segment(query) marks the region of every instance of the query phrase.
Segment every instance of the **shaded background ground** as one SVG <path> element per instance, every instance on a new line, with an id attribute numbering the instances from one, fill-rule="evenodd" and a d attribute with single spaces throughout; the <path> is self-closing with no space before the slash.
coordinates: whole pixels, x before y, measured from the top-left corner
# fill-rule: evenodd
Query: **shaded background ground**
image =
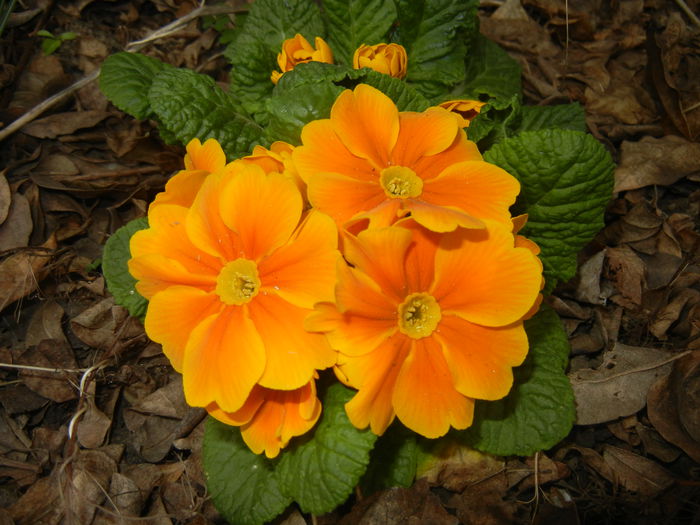
<path id="1" fill-rule="evenodd" d="M 415 486 L 354 499 L 331 515 L 312 518 L 319 524 L 391 523 L 482 524 L 521 523 L 700 523 L 700 284 L 698 219 L 700 215 L 700 25 L 700 1 L 642 0 L 481 0 L 481 31 L 504 47 L 522 66 L 526 102 L 531 104 L 582 103 L 590 130 L 610 151 L 617 164 L 615 194 L 606 212 L 606 227 L 580 256 L 579 276 L 557 289 L 549 301 L 562 317 L 572 345 L 571 378 L 577 395 L 579 424 L 558 447 L 530 458 L 492 458 L 460 451 L 433 466 Z M 98 267 L 105 238 L 130 219 L 144 215 L 148 202 L 181 165 L 183 149 L 164 145 L 151 122 L 136 121 L 113 108 L 90 81 L 13 134 L 0 127 L 0 415 L 0 524 L 219 523 L 220 519 L 207 497 L 199 456 L 204 412 L 184 405 L 179 379 L 140 325 L 112 301 Z M 18 3 L 2 35 L 0 69 L 0 121 L 6 126 L 56 93 L 95 72 L 105 57 L 194 12 L 196 1 L 27 0 Z M 172 64 L 208 73 L 225 86 L 228 72 L 215 22 L 225 28 L 246 4 L 229 2 L 223 6 L 232 19 L 197 16 L 141 44 L 142 51 Z M 41 28 L 55 35 L 74 32 L 51 56 L 41 53 Z M 313 521 L 292 509 L 278 521 L 292 525 Z"/>

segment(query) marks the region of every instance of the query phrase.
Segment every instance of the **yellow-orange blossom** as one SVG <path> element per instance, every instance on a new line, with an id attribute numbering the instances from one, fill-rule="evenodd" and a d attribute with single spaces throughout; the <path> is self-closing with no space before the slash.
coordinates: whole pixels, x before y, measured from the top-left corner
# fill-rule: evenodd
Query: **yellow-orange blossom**
<path id="1" fill-rule="evenodd" d="M 334 349 L 339 351 L 337 374 L 340 380 L 359 391 L 346 406 L 346 412 L 355 426 L 363 428 L 369 425 L 374 433 L 382 434 L 396 416 L 407 427 L 431 439 L 443 435 L 452 427 L 462 430 L 472 423 L 474 399 L 497 400 L 507 394 L 512 384 L 512 368 L 522 362 L 529 348 L 522 321 L 536 302 L 540 290 L 542 267 L 531 246 L 517 247 L 511 227 L 488 220 L 482 230 L 460 228 L 444 235 L 427 231 L 408 218 L 394 226 L 367 230 L 346 238 L 344 254 L 349 264 L 339 263 L 335 302 L 318 304 L 313 315 L 306 320 L 307 329 L 325 333 Z"/>
<path id="2" fill-rule="evenodd" d="M 149 210 L 149 228 L 132 236 L 129 269 L 137 280 L 137 288 L 150 302 L 146 317 L 146 331 L 153 340 L 161 343 L 174 368 L 182 373 L 186 399 L 193 406 L 205 406 L 217 418 L 242 425 L 243 437 L 253 450 L 274 456 L 291 436 L 308 431 L 321 413 L 313 384 L 316 371 L 335 363 L 335 355 L 323 336 L 306 332 L 301 325 L 315 303 L 332 297 L 338 251 L 336 227 L 328 217 L 314 210 L 303 213 L 303 200 L 292 178 L 277 172 L 267 174 L 252 161 L 234 161 L 207 175 L 188 208 L 186 201 L 175 205 L 167 195 Z M 298 408 L 298 415 L 282 414 L 274 406 Z M 267 434 L 259 429 L 273 426 L 275 418 L 278 433 Z M 175 200 L 188 201 L 182 191 Z M 286 416 L 286 425 L 279 426 Z"/>
<path id="3" fill-rule="evenodd" d="M 339 226 L 347 226 L 350 221 L 369 218 L 372 227 L 386 226 L 409 213 L 421 225 L 433 231 L 441 232 L 452 231 L 459 227 L 482 228 L 484 219 L 510 224 L 509 206 L 513 204 L 520 187 L 516 179 L 495 165 L 484 162 L 475 144 L 469 141 L 460 126 L 462 118 L 442 108 L 434 107 L 422 112 L 400 112 L 388 97 L 371 86 L 360 84 L 352 91 L 346 90 L 338 97 L 331 110 L 330 118 L 310 122 L 301 130 L 302 145 L 294 150 L 293 159 L 300 176 L 307 184 L 309 201 L 316 208 L 332 216 Z"/>

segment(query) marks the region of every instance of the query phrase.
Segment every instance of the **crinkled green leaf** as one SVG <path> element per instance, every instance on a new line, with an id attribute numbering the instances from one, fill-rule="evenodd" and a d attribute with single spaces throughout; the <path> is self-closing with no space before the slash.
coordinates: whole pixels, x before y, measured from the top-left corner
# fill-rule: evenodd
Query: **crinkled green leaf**
<path id="1" fill-rule="evenodd" d="M 500 109 L 490 103 L 483 107 L 481 111 L 466 130 L 469 139 L 477 143 L 481 152 L 488 150 L 495 144 L 507 137 L 513 134 L 512 130 L 520 126 L 521 116 L 519 96 L 513 95 L 507 105 L 501 101 L 499 105 L 503 106 Z"/>
<path id="2" fill-rule="evenodd" d="M 229 158 L 239 157 L 249 153 L 255 145 L 262 141 L 262 127 L 240 113 L 240 107 L 231 96 L 218 87 L 212 78 L 189 70 L 175 68 L 162 71 L 154 78 L 149 93 L 149 100 L 154 111 L 162 125 L 182 144 L 187 144 L 192 138 L 198 138 L 203 142 L 209 138 L 216 138 Z"/>
<path id="3" fill-rule="evenodd" d="M 520 65 L 498 45 L 479 34 L 474 39 L 465 60 L 466 66 L 464 81 L 454 88 L 449 95 L 445 95 L 444 99 L 451 99 L 462 98 L 487 101 L 497 109 L 502 109 L 509 105 L 513 96 L 517 96 L 518 100 L 522 98 L 521 71 Z"/>
<path id="4" fill-rule="evenodd" d="M 102 260 L 102 270 L 109 290 L 114 297 L 117 304 L 126 308 L 132 316 L 144 319 L 148 303 L 146 299 L 137 292 L 135 287 L 136 281 L 133 276 L 129 273 L 127 263 L 131 257 L 130 246 L 130 240 L 133 234 L 148 227 L 147 219 L 141 218 L 131 221 L 117 230 L 114 234 L 110 236 L 105 245 Z"/>
<path id="5" fill-rule="evenodd" d="M 476 401 L 474 424 L 467 431 L 455 432 L 467 444 L 482 451 L 503 456 L 511 455 L 528 456 L 538 451 L 549 449 L 563 439 L 572 428 L 575 416 L 573 391 L 565 373 L 569 352 L 569 343 L 558 316 L 552 309 L 544 307 L 536 316 L 525 322 L 530 348 L 529 353 L 524 363 L 514 370 L 514 386 L 507 397 L 498 401 Z"/>
<path id="6" fill-rule="evenodd" d="M 205 427 L 205 434 L 203 444 L 203 464 L 207 479 L 207 486 L 217 509 L 231 525 L 260 525 L 271 520 L 281 513 L 291 502 L 291 498 L 283 494 L 275 471 L 278 461 L 268 459 L 263 455 L 254 454 L 242 440 L 239 428 L 226 425 L 212 418 L 208 418 Z"/>
<path id="7" fill-rule="evenodd" d="M 370 464 L 361 482 L 363 493 L 367 495 L 382 489 L 393 487 L 409 487 L 415 478 L 419 453 L 419 447 L 416 434 L 399 423 L 395 421 L 383 435 L 379 437 L 370 456 Z"/>
<path id="8" fill-rule="evenodd" d="M 585 133 L 567 130 L 542 130 L 524 132 L 514 137 L 503 140 L 485 153 L 484 159 L 498 165 L 516 177 L 521 183 L 521 193 L 515 206 L 515 213 L 528 213 L 528 222 L 522 232 L 540 246 L 547 291 L 551 291 L 558 281 L 566 281 L 575 275 L 577 266 L 577 254 L 603 226 L 604 209 L 612 194 L 614 164 L 607 150 L 593 137 Z"/>
<path id="9" fill-rule="evenodd" d="M 121 52 L 110 56 L 104 61 L 100 73 L 100 88 L 105 95 L 116 107 L 138 119 L 145 119 L 151 117 L 153 113 L 148 97 L 148 93 L 153 79 L 157 74 L 165 69 L 172 69 L 172 67 L 154 58 L 136 53 Z"/>
<path id="10" fill-rule="evenodd" d="M 406 81 L 412 84 L 424 95 L 429 98 L 440 98 L 446 90 L 459 83 L 465 78 L 465 68 L 464 57 L 468 50 L 467 43 L 476 31 L 476 18 L 475 14 L 478 4 L 477 0 L 397 0 L 398 24 L 394 39 L 406 48 L 408 55 L 408 69 Z"/>
<path id="11" fill-rule="evenodd" d="M 396 10 L 393 0 L 325 0 L 322 5 L 328 31 L 328 43 L 333 51 L 336 62 L 352 66 L 352 60 L 355 50 L 362 44 L 372 45 L 386 42 L 386 35 L 396 17 Z"/>
<path id="12" fill-rule="evenodd" d="M 586 131 L 585 113 L 582 106 L 578 103 L 566 104 L 548 106 L 523 106 L 521 109 L 521 120 L 515 132 L 530 131 L 534 131 L 544 129 L 567 129 L 582 132 Z"/>
<path id="13" fill-rule="evenodd" d="M 340 93 L 345 89 L 351 89 L 361 82 L 371 85 L 388 95 L 401 111 L 421 111 L 429 106 L 429 102 L 415 90 L 402 81 L 368 69 L 355 70 L 344 66 L 312 62 L 307 64 L 301 64 L 281 78 L 271 97 L 267 102 L 267 111 L 274 116 L 265 130 L 265 136 L 268 142 L 283 140 L 292 144 L 299 144 L 301 129 L 307 123 L 313 120 L 329 117 L 331 107 Z"/>
<path id="14" fill-rule="evenodd" d="M 317 514 L 328 512 L 345 501 L 352 492 L 367 468 L 370 453 L 377 437 L 369 430 L 358 430 L 350 422 L 345 413 L 344 406 L 352 397 L 354 393 L 339 383 L 329 386 L 323 401 L 323 415 L 311 439 L 295 447 L 291 446 L 281 457 L 277 471 L 284 491 L 292 497 L 300 506 L 302 511 Z"/>
<path id="15" fill-rule="evenodd" d="M 224 53 L 232 63 L 231 78 L 231 93 L 235 95 L 249 114 L 259 114 L 264 108 L 265 98 L 269 96 L 274 86 L 270 79 L 272 71 L 277 69 L 276 57 L 281 50 L 283 41 L 300 33 L 313 45 L 316 36 L 325 37 L 325 30 L 318 5 L 312 0 L 256 0 L 252 5 L 243 25 L 237 32 Z"/>

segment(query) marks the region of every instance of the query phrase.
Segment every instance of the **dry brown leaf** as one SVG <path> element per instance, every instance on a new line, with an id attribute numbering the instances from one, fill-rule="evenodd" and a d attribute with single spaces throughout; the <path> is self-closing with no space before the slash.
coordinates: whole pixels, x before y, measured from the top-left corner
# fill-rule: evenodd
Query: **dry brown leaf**
<path id="1" fill-rule="evenodd" d="M 112 476 L 109 489 L 110 501 L 114 506 L 116 511 L 119 515 L 132 516 L 139 516 L 144 502 L 138 487 L 133 480 L 122 474 L 115 472 Z"/>
<path id="2" fill-rule="evenodd" d="M 403 523 L 411 525 L 426 523 L 433 525 L 458 525 L 459 521 L 456 517 L 449 514 L 443 507 L 438 497 L 430 491 L 427 481 L 419 480 L 411 488 L 393 488 L 376 493 L 355 505 L 350 513 L 345 516 L 339 521 L 337 525 L 386 525 L 388 516 L 396 523 Z"/>
<path id="3" fill-rule="evenodd" d="M 49 476 L 41 478 L 35 483 L 8 509 L 10 514 L 16 525 L 57 525 L 61 522 L 62 512 L 62 508 L 56 480 L 53 476 Z"/>
<path id="4" fill-rule="evenodd" d="M 29 202 L 25 196 L 17 192 L 12 195 L 11 203 L 6 220 L 0 227 L 0 251 L 5 251 L 28 246 L 31 233 L 33 229 L 33 224 Z"/>
<path id="5" fill-rule="evenodd" d="M 641 258 L 630 248 L 626 245 L 615 247 L 609 247 L 606 252 L 607 262 L 607 277 L 612 281 L 619 292 L 626 298 L 637 304 L 641 304 L 642 300 L 642 290 L 645 279 L 645 265 Z"/>
<path id="6" fill-rule="evenodd" d="M 27 387 L 42 396 L 58 403 L 64 402 L 78 397 L 77 388 L 77 375 L 73 372 L 58 373 L 32 370 L 20 370 L 20 376 Z M 36 346 L 29 349 L 22 354 L 18 360 L 19 364 L 24 364 L 60 370 L 75 370 L 77 365 L 72 348 L 64 342 L 50 339 L 44 339 Z"/>
<path id="7" fill-rule="evenodd" d="M 112 456 L 112 452 L 106 446 L 104 450 L 79 450 L 75 458 L 64 471 L 64 477 L 62 481 L 62 486 L 64 502 L 64 511 L 67 523 L 90 524 L 94 518 L 98 505 L 102 505 L 108 493 L 111 478 L 117 471 L 117 463 Z"/>
<path id="8" fill-rule="evenodd" d="M 655 429 L 669 442 L 679 447 L 696 461 L 700 462 L 700 351 L 694 351 L 677 360 L 670 374 L 658 380 L 649 391 L 648 400 L 648 416 Z"/>
<path id="9" fill-rule="evenodd" d="M 681 290 L 673 296 L 669 303 L 659 310 L 652 321 L 649 327 L 650 332 L 656 337 L 662 340 L 667 338 L 667 332 L 671 327 L 680 317 L 684 309 L 688 309 L 696 304 L 700 303 L 700 291 L 691 288 L 681 289 Z"/>
<path id="10" fill-rule="evenodd" d="M 0 173 L 0 225 L 4 223 L 8 215 L 11 203 L 11 191 L 5 175 L 6 171 L 4 168 Z"/>
<path id="11" fill-rule="evenodd" d="M 0 297 L 0 311 L 13 302 L 29 294 L 38 288 L 39 283 L 44 277 L 44 268 L 53 255 L 52 251 L 57 247 L 55 236 L 52 236 L 42 247 L 45 251 L 23 251 L 10 256 L 0 262 L 0 289 L 2 293 Z"/>
<path id="12" fill-rule="evenodd" d="M 669 373 L 671 367 L 672 353 L 652 348 L 629 346 L 617 342 L 612 350 L 604 353 L 602 364 L 596 369 L 582 369 L 568 375 L 575 394 L 577 415 L 576 424 L 587 425 L 607 422 L 633 414 L 645 407 L 648 389 L 659 378 Z"/>
<path id="13" fill-rule="evenodd" d="M 665 469 L 653 461 L 627 450 L 610 445 L 606 445 L 603 450 L 603 458 L 613 471 L 616 481 L 629 490 L 648 497 L 654 496 L 670 487 L 674 482 L 674 477 Z"/>
<path id="14" fill-rule="evenodd" d="M 77 438 L 82 447 L 92 449 L 102 446 L 112 423 L 111 419 L 100 410 L 95 404 L 94 397 L 95 383 L 91 382 L 87 394 L 87 410 L 80 420 L 77 427 Z"/>
<path id="15" fill-rule="evenodd" d="M 80 129 L 91 128 L 112 114 L 106 111 L 91 110 L 74 112 L 58 113 L 34 121 L 21 128 L 24 133 L 36 138 L 55 138 L 58 136 L 71 134 Z"/>
<path id="16" fill-rule="evenodd" d="M 62 319 L 65 312 L 63 308 L 54 300 L 48 300 L 40 304 L 42 305 L 35 311 L 31 318 L 25 334 L 25 345 L 28 347 L 38 345 L 42 340 L 51 339 L 68 343 L 62 328 Z"/>
<path id="17" fill-rule="evenodd" d="M 670 185 L 684 177 L 700 172 L 700 144 L 690 142 L 683 138 L 671 135 L 660 138 L 646 137 L 637 142 L 624 141 L 621 148 L 621 161 L 615 172 L 615 192 L 640 188 L 652 185 Z"/>
<path id="18" fill-rule="evenodd" d="M 465 487 L 482 481 L 494 475 L 505 471 L 505 461 L 501 459 L 475 450 L 455 442 L 446 442 L 438 452 L 431 454 L 430 458 L 418 467 L 416 477 L 426 479 L 431 485 L 438 485 L 454 491 L 462 491 Z"/>
<path id="19" fill-rule="evenodd" d="M 580 267 L 578 272 L 579 278 L 578 285 L 576 291 L 576 298 L 580 301 L 586 302 L 592 304 L 605 304 L 606 298 L 601 289 L 600 283 L 603 265 L 607 250 L 603 249 L 591 257 L 584 263 Z"/>

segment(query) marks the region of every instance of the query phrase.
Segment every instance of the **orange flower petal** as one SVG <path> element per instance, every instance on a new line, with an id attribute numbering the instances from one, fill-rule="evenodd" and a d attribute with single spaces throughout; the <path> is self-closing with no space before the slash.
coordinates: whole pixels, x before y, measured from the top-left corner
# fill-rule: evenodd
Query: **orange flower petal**
<path id="1" fill-rule="evenodd" d="M 432 285 L 434 276 L 434 270 L 435 254 L 439 243 L 440 235 L 425 228 L 412 219 L 408 218 L 401 221 L 396 225 L 410 230 L 412 233 L 412 243 L 407 252 L 404 261 L 407 291 L 407 295 L 413 293 L 424 292 L 430 289 Z"/>
<path id="2" fill-rule="evenodd" d="M 149 338 L 163 346 L 163 351 L 176 371 L 182 372 L 184 355 L 186 344 L 191 332 L 207 317 L 220 311 L 223 306 L 215 294 L 205 292 L 199 289 L 186 286 L 172 286 L 152 296 L 149 303 L 145 321 L 145 329 Z"/>
<path id="3" fill-rule="evenodd" d="M 303 327 L 304 319 L 310 312 L 305 309 L 299 308 L 274 295 L 259 294 L 249 305 L 250 316 L 263 342 L 267 359 L 264 371 L 258 381 L 261 386 L 281 390 L 289 390 L 301 387 L 309 381 L 316 369 L 323 369 L 331 366 L 335 363 L 336 355 L 323 335 L 305 331 Z"/>
<path id="4" fill-rule="evenodd" d="M 436 438 L 445 434 L 451 426 L 457 429 L 467 428 L 472 423 L 474 402 L 457 392 L 454 387 L 450 371 L 438 343 L 431 337 L 412 341 L 412 348 L 403 364 L 396 380 L 393 395 L 393 405 L 397 416 L 405 426 L 429 438 Z"/>
<path id="5" fill-rule="evenodd" d="M 434 205 L 445 206 L 461 210 L 474 217 L 501 222 L 511 227 L 511 216 L 508 208 L 515 202 L 516 197 L 520 190 L 520 184 L 515 178 L 500 168 L 492 164 L 479 161 L 466 161 L 447 167 L 437 178 L 425 182 L 421 199 Z"/>
<path id="6" fill-rule="evenodd" d="M 349 356 L 355 356 L 365 354 L 374 350 L 389 337 L 398 331 L 396 318 L 388 319 L 375 319 L 353 314 L 341 314 L 331 303 L 318 303 L 313 312 L 305 319 L 304 326 L 306 330 L 314 332 L 324 332 L 332 348 Z"/>
<path id="7" fill-rule="evenodd" d="M 482 229 L 484 226 L 483 222 L 475 216 L 468 213 L 453 206 L 438 205 L 420 200 L 408 200 L 405 204 L 406 209 L 410 210 L 411 216 L 415 221 L 431 231 L 443 233 L 453 231 L 459 227 L 474 229 Z"/>
<path id="8" fill-rule="evenodd" d="M 318 301 L 329 301 L 333 299 L 336 276 L 336 264 L 340 256 L 337 250 L 337 229 L 331 218 L 315 210 L 311 210 L 289 243 L 274 251 L 271 255 L 260 262 L 258 269 L 262 285 L 261 291 L 276 294 L 296 306 L 311 309 Z"/>
<path id="9" fill-rule="evenodd" d="M 247 165 L 235 176 L 227 179 L 221 190 L 220 201 L 220 211 L 223 222 L 233 231 L 237 232 L 247 259 L 257 260 L 288 241 L 300 221 L 303 203 L 301 195 L 293 182 L 283 175 L 278 173 L 265 174 L 258 166 Z"/>
<path id="10" fill-rule="evenodd" d="M 456 390 L 466 396 L 477 399 L 495 400 L 504 397 L 510 390 L 513 380 L 512 368 L 522 363 L 528 351 L 528 341 L 522 322 L 505 327 L 493 328 L 482 327 L 463 320 L 455 316 L 446 315 L 441 319 L 439 332 L 435 332 L 435 338 L 441 342 L 444 355 L 450 369 Z"/>
<path id="11" fill-rule="evenodd" d="M 268 390 L 256 384 L 251 391 L 243 406 L 235 412 L 225 412 L 215 403 L 210 404 L 205 408 L 210 415 L 223 423 L 234 426 L 239 426 L 249 422 L 253 418 L 260 407 L 265 401 L 265 392 Z"/>
<path id="12" fill-rule="evenodd" d="M 223 411 L 234 412 L 240 409 L 265 369 L 265 348 L 253 322 L 249 319 L 242 307 L 228 306 L 221 313 L 207 317 L 192 332 L 186 346 L 183 364 L 183 383 L 186 400 L 191 406 L 207 406 L 215 401 Z"/>
<path id="13" fill-rule="evenodd" d="M 380 91 L 366 84 L 360 84 L 353 91 L 347 90 L 340 95 L 331 109 L 331 120 L 333 128 L 343 143 L 354 155 L 368 160 L 376 167 L 380 169 L 388 165 L 390 153 L 396 143 L 399 132 L 399 115 L 398 110 L 392 100 Z"/>
<path id="14" fill-rule="evenodd" d="M 356 237 L 349 235 L 344 239 L 344 256 L 350 264 L 367 275 L 379 285 L 385 294 L 389 295 L 398 305 L 406 295 L 406 290 L 404 264 L 404 256 L 412 240 L 412 233 L 405 228 L 388 228 L 375 228 L 363 231 Z"/>
<path id="15" fill-rule="evenodd" d="M 498 223 L 489 223 L 487 231 L 461 229 L 443 236 L 440 249 L 436 252 L 435 269 L 435 282 L 432 294 L 439 302 L 444 314 L 453 313 L 473 323 L 491 327 L 508 325 L 520 319 L 531 307 L 540 291 L 541 271 L 539 260 L 526 248 L 515 248 L 512 234 L 509 229 Z"/>
<path id="16" fill-rule="evenodd" d="M 465 132 L 459 131 L 454 142 L 449 148 L 437 154 L 418 158 L 410 168 L 414 170 L 425 182 L 438 176 L 446 169 L 450 166 L 457 163 L 467 161 L 481 161 L 482 157 L 475 143 L 467 139 Z"/>
<path id="17" fill-rule="evenodd" d="M 435 155 L 444 151 L 453 144 L 460 130 L 452 115 L 447 111 L 440 108 L 431 108 L 422 113 L 412 112 L 403 112 L 399 113 L 400 130 L 397 141 L 392 153 L 392 160 L 395 165 L 411 167 L 422 157 Z"/>
<path id="18" fill-rule="evenodd" d="M 210 173 L 214 172 L 223 167 L 226 163 L 226 157 L 220 145 L 216 139 L 210 138 L 201 144 L 200 140 L 195 138 L 190 141 L 186 148 L 185 165 L 187 170 L 203 170 Z"/>
<path id="19" fill-rule="evenodd" d="M 321 404 L 317 398 L 313 380 L 303 387 L 292 391 L 276 391 L 266 390 L 266 400 L 250 422 L 242 426 L 241 433 L 244 440 L 251 450 L 258 454 L 264 451 L 267 458 L 275 458 L 279 453 L 281 448 L 286 447 L 291 438 L 308 432 L 315 424 L 321 413 Z"/>
<path id="20" fill-rule="evenodd" d="M 331 216 L 340 226 L 363 212 L 369 212 L 383 203 L 387 198 L 377 181 L 360 181 L 344 175 L 332 173 L 318 173 L 313 175 L 307 180 L 309 201 L 318 210 Z"/>
<path id="21" fill-rule="evenodd" d="M 369 355 L 345 360 L 345 364 L 339 367 L 341 372 L 348 378 L 350 385 L 360 390 L 345 406 L 346 412 L 351 422 L 358 428 L 364 428 L 369 425 L 373 433 L 381 436 L 394 419 L 395 415 L 392 400 L 395 382 L 409 349 L 409 340 L 401 334 L 397 334 L 386 341 Z"/>
<path id="22" fill-rule="evenodd" d="M 302 179 L 307 182 L 312 175 L 320 173 L 341 173 L 352 178 L 364 181 L 378 181 L 378 172 L 364 159 L 352 154 L 336 134 L 329 118 L 310 122 L 302 128 L 301 137 L 303 145 L 295 148 L 292 157 L 294 163 Z"/>
<path id="23" fill-rule="evenodd" d="M 210 275 L 216 276 L 220 270 L 221 263 L 215 258 L 197 249 L 189 240 L 185 227 L 188 210 L 182 206 L 167 204 L 163 204 L 156 209 L 152 208 L 149 211 L 149 228 L 135 233 L 132 237 L 130 243 L 130 251 L 134 259 L 146 255 L 158 254 L 178 261 L 193 274 Z"/>
<path id="24" fill-rule="evenodd" d="M 242 244 L 236 232 L 231 231 L 224 223 L 221 217 L 219 200 L 221 195 L 222 186 L 225 181 L 223 172 L 211 175 L 205 180 L 188 213 L 186 220 L 186 228 L 187 234 L 192 243 L 200 250 L 214 257 L 218 258 L 221 262 L 234 260 L 244 255 Z M 243 169 L 244 164 L 234 162 L 230 174 L 236 174 L 235 179 Z"/>
<path id="25" fill-rule="evenodd" d="M 397 312 L 397 307 L 396 303 L 388 299 L 379 286 L 366 275 L 348 266 L 341 260 L 338 265 L 338 283 L 336 287 L 336 304 L 339 311 L 357 314 L 366 317 L 378 319 L 396 320 Z"/>
<path id="26" fill-rule="evenodd" d="M 196 170 L 184 170 L 179 172 L 169 179 L 163 192 L 158 193 L 149 208 L 149 215 L 155 206 L 163 204 L 173 204 L 186 207 L 191 206 L 197 192 L 206 178 L 210 174 L 208 171 Z"/>
<path id="27" fill-rule="evenodd" d="M 128 261 L 129 273 L 137 279 L 136 288 L 146 299 L 150 299 L 157 293 L 173 285 L 182 285 L 200 288 L 206 291 L 214 290 L 216 282 L 216 275 L 196 274 L 192 273 L 187 267 L 177 260 L 167 258 L 159 254 L 149 254 L 137 258 L 133 258 Z"/>

